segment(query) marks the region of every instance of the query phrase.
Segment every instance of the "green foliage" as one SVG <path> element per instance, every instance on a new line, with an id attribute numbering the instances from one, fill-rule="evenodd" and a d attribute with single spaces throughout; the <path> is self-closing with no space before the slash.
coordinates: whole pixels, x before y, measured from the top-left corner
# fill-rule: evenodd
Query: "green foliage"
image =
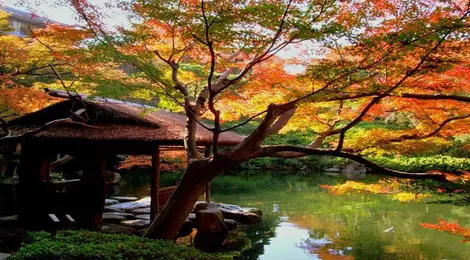
<path id="1" fill-rule="evenodd" d="M 438 170 L 447 171 L 466 170 L 470 169 L 470 159 L 466 158 L 458 158 L 445 155 L 436 155 L 434 156 L 410 157 L 388 157 L 384 156 L 370 157 L 369 159 L 378 164 L 385 167 L 397 170 L 406 171 L 423 171 Z"/>
<path id="2" fill-rule="evenodd" d="M 240 165 L 237 169 L 242 169 L 259 170 L 263 169 L 284 170 L 292 170 L 313 171 L 315 172 L 322 171 L 327 168 L 344 166 L 348 161 L 344 159 L 336 157 L 323 156 L 310 156 L 306 157 L 292 159 L 274 158 L 259 158 L 253 159 Z"/>
<path id="3" fill-rule="evenodd" d="M 50 172 L 50 177 L 52 181 L 60 181 L 64 180 L 63 174 L 59 172 L 52 172 L 51 174 Z"/>
<path id="4" fill-rule="evenodd" d="M 11 260 L 22 259 L 124 259 L 221 259 L 222 255 L 210 255 L 199 251 L 191 247 L 176 245 L 174 242 L 165 240 L 154 240 L 135 236 L 111 234 L 106 234 L 88 231 L 59 231 L 55 237 L 45 232 L 36 232 L 30 233 L 26 243 L 18 252 L 10 258 Z"/>

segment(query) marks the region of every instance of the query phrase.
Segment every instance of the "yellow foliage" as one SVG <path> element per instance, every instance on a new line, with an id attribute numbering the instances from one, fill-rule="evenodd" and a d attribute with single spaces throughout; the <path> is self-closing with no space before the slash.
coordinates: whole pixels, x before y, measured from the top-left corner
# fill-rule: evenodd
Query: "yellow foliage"
<path id="1" fill-rule="evenodd" d="M 343 184 L 333 186 L 327 185 L 322 185 L 319 187 L 330 190 L 328 191 L 335 195 L 343 195 L 349 193 L 369 193 L 378 194 L 389 193 L 395 191 L 398 187 L 393 182 L 392 184 L 388 183 L 384 183 L 366 184 L 362 182 L 348 181 Z"/>
<path id="2" fill-rule="evenodd" d="M 401 202 L 405 202 L 420 201 L 423 199 L 430 197 L 431 197 L 431 194 L 416 194 L 408 192 L 402 192 L 395 194 L 391 197 L 395 200 L 397 200 Z"/>
<path id="3" fill-rule="evenodd" d="M 401 192 L 399 189 L 401 185 L 408 185 L 410 181 L 401 183 L 394 179 L 389 180 L 381 180 L 377 183 L 370 184 L 366 184 L 362 182 L 348 181 L 342 184 L 332 186 L 328 185 L 322 185 L 319 187 L 326 189 L 331 193 L 335 195 L 343 195 L 353 193 L 361 193 L 384 194 L 393 194 L 392 199 L 397 200 L 401 202 L 405 202 L 420 201 L 425 198 L 431 197 L 431 194 L 418 194 L 407 192 Z"/>

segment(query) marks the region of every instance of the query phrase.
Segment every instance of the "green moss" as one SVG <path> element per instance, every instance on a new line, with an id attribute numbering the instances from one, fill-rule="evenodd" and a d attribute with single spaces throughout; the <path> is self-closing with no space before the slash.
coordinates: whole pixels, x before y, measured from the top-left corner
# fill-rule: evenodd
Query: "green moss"
<path id="1" fill-rule="evenodd" d="M 177 245 L 172 241 L 162 240 L 154 240 L 135 236 L 112 234 L 106 234 L 88 231 L 59 231 L 55 237 L 45 232 L 36 232 L 30 233 L 26 243 L 16 254 L 9 258 L 10 260 L 23 259 L 130 259 L 211 259 L 232 258 L 228 255 L 212 254 L 203 253 L 192 247 Z"/>

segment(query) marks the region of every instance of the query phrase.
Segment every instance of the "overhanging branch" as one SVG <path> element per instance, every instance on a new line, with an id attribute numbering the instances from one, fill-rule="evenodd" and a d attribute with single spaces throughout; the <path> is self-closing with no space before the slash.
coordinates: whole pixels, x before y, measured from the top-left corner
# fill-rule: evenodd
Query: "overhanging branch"
<path id="1" fill-rule="evenodd" d="M 296 146 L 286 145 L 280 145 L 276 146 L 266 146 L 262 147 L 256 157 L 278 157 L 283 158 L 282 153 L 285 152 L 297 152 L 302 153 L 306 156 L 311 155 L 328 156 L 332 156 L 350 159 L 362 164 L 370 169 L 375 173 L 385 175 L 402 178 L 417 179 L 432 179 L 444 182 L 446 181 L 445 176 L 443 175 L 428 173 L 414 173 L 399 171 L 383 167 L 378 165 L 371 161 L 366 159 L 358 154 L 354 154 L 335 150 L 327 149 L 319 149 Z"/>

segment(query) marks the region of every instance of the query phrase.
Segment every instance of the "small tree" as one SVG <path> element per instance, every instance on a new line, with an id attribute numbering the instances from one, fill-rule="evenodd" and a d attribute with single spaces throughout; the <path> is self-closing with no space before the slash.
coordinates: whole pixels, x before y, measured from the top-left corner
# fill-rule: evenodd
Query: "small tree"
<path id="1" fill-rule="evenodd" d="M 96 38 L 88 47 L 105 55 L 111 54 L 116 61 L 132 66 L 135 71 L 133 77 L 147 80 L 182 108 L 187 117 L 184 142 L 189 164 L 175 192 L 161 213 L 148 229 L 146 236 L 173 239 L 206 185 L 218 175 L 239 164 L 258 157 L 277 157 L 288 158 L 318 155 L 338 156 L 356 161 L 379 173 L 397 177 L 443 179 L 443 175 L 424 173 L 407 173 L 384 168 L 366 159 L 361 153 L 375 145 L 393 145 L 436 137 L 444 138 L 459 131 L 467 131 L 469 112 L 465 103 L 469 102 L 468 91 L 468 36 L 470 5 L 469 1 L 441 0 L 394 1 L 390 0 L 370 1 L 299 0 L 253 1 L 135 0 L 119 6 L 139 18 L 130 29 L 119 28 L 109 32 L 102 22 L 103 12 L 85 0 L 70 0 L 71 4 Z M 365 136 L 358 146 L 357 138 L 348 138 L 348 134 L 362 121 L 388 118 L 395 113 L 404 113 L 415 122 L 402 130 L 377 132 L 375 136 Z M 313 60 L 302 78 L 284 73 L 282 67 L 285 61 L 276 57 L 278 53 L 291 46 L 317 52 L 318 59 Z M 314 128 L 319 134 L 309 145 L 262 145 L 266 138 L 281 131 L 291 120 L 290 127 Z M 220 150 L 218 144 L 219 135 L 242 126 L 256 118 L 261 118 L 255 130 L 247 136 L 243 142 L 229 150 Z M 198 124 L 213 132 L 212 157 L 203 158 L 197 148 L 195 135 Z M 241 108 L 243 103 L 246 109 L 238 112 L 248 116 L 248 120 L 229 128 L 224 128 L 222 124 L 233 107 Z M 202 117 L 213 118 L 213 125 L 209 127 L 199 123 Z M 253 107 L 259 108 L 260 104 L 267 104 L 263 110 L 253 111 Z"/>

